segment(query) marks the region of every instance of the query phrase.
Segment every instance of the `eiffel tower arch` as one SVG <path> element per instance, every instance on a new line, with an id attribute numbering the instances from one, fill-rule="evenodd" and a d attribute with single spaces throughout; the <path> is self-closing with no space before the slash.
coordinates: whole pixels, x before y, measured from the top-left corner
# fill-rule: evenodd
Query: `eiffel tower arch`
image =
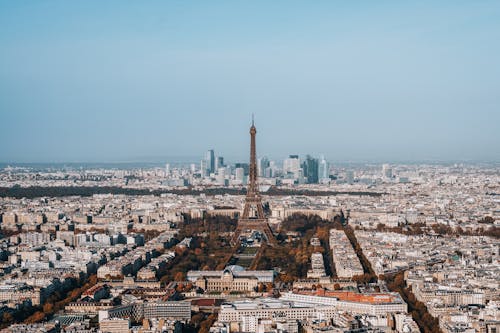
<path id="1" fill-rule="evenodd" d="M 250 149 L 250 156 L 249 179 L 243 213 L 239 219 L 233 239 L 234 243 L 238 242 L 241 233 L 246 230 L 255 230 L 261 232 L 265 237 L 266 241 L 270 244 L 275 244 L 275 238 L 269 225 L 263 209 L 262 200 L 259 191 L 257 181 L 256 143 L 256 135 L 257 131 L 252 116 L 252 125 L 250 129 L 251 142 Z"/>

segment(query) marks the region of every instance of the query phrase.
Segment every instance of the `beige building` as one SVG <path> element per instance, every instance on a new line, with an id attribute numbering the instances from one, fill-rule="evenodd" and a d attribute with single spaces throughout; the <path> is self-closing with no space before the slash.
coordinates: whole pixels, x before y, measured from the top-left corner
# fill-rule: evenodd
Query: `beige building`
<path id="1" fill-rule="evenodd" d="M 41 305 L 41 293 L 39 288 L 24 287 L 19 289 L 15 287 L 11 286 L 2 286 L 0 289 L 0 301 L 2 302 L 6 301 L 9 302 L 13 302 L 17 304 L 22 302 L 26 300 L 31 300 L 33 305 Z"/>
<path id="2" fill-rule="evenodd" d="M 204 290 L 209 292 L 213 291 L 218 292 L 229 292 L 233 291 L 238 292 L 248 292 L 252 291 L 257 287 L 259 282 L 256 277 L 247 277 L 237 276 L 229 269 L 225 269 L 221 277 L 201 277 L 196 280 L 195 285 L 200 288 Z"/>
<path id="3" fill-rule="evenodd" d="M 105 333 L 123 333 L 130 332 L 130 324 L 129 319 L 113 318 L 109 319 L 101 320 L 99 324 L 100 332 Z"/>

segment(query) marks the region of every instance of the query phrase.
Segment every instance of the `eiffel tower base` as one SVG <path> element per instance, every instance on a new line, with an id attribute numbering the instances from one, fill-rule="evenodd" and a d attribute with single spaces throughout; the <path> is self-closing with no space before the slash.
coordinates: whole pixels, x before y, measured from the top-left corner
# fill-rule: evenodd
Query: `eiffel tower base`
<path id="1" fill-rule="evenodd" d="M 253 230 L 261 232 L 264 236 L 267 243 L 272 246 L 276 244 L 276 240 L 272 231 L 266 219 L 239 219 L 232 241 L 232 244 L 236 244 L 239 243 L 239 238 L 242 232 L 249 230 Z"/>

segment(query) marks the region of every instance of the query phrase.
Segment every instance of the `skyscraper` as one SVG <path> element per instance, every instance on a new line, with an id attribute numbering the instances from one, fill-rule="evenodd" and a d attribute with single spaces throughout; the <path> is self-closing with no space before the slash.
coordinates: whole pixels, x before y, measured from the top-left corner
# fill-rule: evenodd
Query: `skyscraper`
<path id="1" fill-rule="evenodd" d="M 307 155 L 305 160 L 302 164 L 302 167 L 304 175 L 307 179 L 307 183 L 318 183 L 318 159 L 313 158 L 309 155 Z"/>
<path id="2" fill-rule="evenodd" d="M 285 177 L 297 179 L 300 177 L 300 160 L 298 155 L 289 155 L 289 158 L 285 159 L 283 163 L 283 172 Z"/>
<path id="3" fill-rule="evenodd" d="M 267 157 L 266 158 L 265 156 L 258 159 L 257 169 L 258 171 L 258 176 L 261 177 L 265 177 L 265 171 L 270 165 L 270 163 Z"/>
<path id="4" fill-rule="evenodd" d="M 324 182 L 328 180 L 329 178 L 329 163 L 328 163 L 323 155 L 322 154 L 318 163 L 318 174 L 319 182 Z"/>
<path id="5" fill-rule="evenodd" d="M 210 150 L 208 150 L 205 155 L 206 165 L 206 169 L 207 167 L 208 174 L 216 172 L 215 171 L 215 157 L 214 150 L 212 149 Z"/>
<path id="6" fill-rule="evenodd" d="M 245 179 L 244 169 L 242 168 L 236 168 L 235 171 L 235 180 L 236 180 L 242 184 L 244 184 L 244 177 Z"/>
<path id="7" fill-rule="evenodd" d="M 226 171 L 224 167 L 220 167 L 217 171 L 216 180 L 219 185 L 226 185 L 225 178 L 225 171 Z"/>
<path id="8" fill-rule="evenodd" d="M 200 162 L 200 174 L 202 178 L 206 177 L 207 175 L 207 171 L 208 171 L 207 167 L 207 163 L 206 159 L 202 159 Z"/>
<path id="9" fill-rule="evenodd" d="M 215 171 L 217 171 L 219 168 L 224 167 L 224 158 L 221 156 L 217 156 L 216 159 L 215 167 Z"/>
<path id="10" fill-rule="evenodd" d="M 250 169 L 250 167 L 248 163 L 235 163 L 235 168 L 243 168 L 244 170 L 244 175 L 249 175 Z"/>

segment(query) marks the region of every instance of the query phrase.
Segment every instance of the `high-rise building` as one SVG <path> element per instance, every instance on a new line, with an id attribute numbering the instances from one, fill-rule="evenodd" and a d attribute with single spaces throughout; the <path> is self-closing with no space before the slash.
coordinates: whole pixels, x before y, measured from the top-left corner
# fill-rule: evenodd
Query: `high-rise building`
<path id="1" fill-rule="evenodd" d="M 242 168 L 244 169 L 244 173 L 245 175 L 249 175 L 250 167 L 248 163 L 235 163 L 235 168 Z"/>
<path id="2" fill-rule="evenodd" d="M 170 165 L 168 162 L 165 166 L 165 172 L 167 176 L 170 175 Z"/>
<path id="3" fill-rule="evenodd" d="M 225 185 L 225 169 L 224 167 L 220 167 L 217 171 L 216 180 L 219 185 Z"/>
<path id="4" fill-rule="evenodd" d="M 318 176 L 319 182 L 324 182 L 328 180 L 329 178 L 329 164 L 326 160 L 324 156 L 322 155 L 318 163 Z"/>
<path id="5" fill-rule="evenodd" d="M 206 163 L 206 167 L 207 169 L 209 174 L 215 172 L 215 154 L 213 149 L 206 151 L 205 158 L 207 165 Z"/>
<path id="6" fill-rule="evenodd" d="M 203 178 L 207 176 L 207 170 L 208 172 L 207 165 L 207 161 L 204 159 L 202 159 L 200 163 L 200 173 L 202 178 Z"/>
<path id="7" fill-rule="evenodd" d="M 300 177 L 300 160 L 298 155 L 289 155 L 289 158 L 285 159 L 283 163 L 283 172 L 285 177 L 297 179 Z"/>
<path id="8" fill-rule="evenodd" d="M 313 158 L 309 155 L 307 155 L 305 160 L 302 164 L 303 174 L 306 179 L 307 179 L 307 183 L 318 183 L 318 159 Z"/>
<path id="9" fill-rule="evenodd" d="M 258 161 L 257 165 L 258 175 L 260 177 L 266 177 L 265 175 L 265 171 L 270 165 L 270 163 L 267 157 L 264 156 L 264 157 L 259 158 Z"/>
<path id="10" fill-rule="evenodd" d="M 239 181 L 242 184 L 244 184 L 244 180 L 245 176 L 244 173 L 244 169 L 242 168 L 236 168 L 235 171 L 235 180 Z"/>
<path id="11" fill-rule="evenodd" d="M 224 162 L 224 158 L 222 156 L 218 156 L 216 159 L 215 167 L 215 171 L 217 171 L 219 168 L 224 167 L 225 167 Z"/>
<path id="12" fill-rule="evenodd" d="M 265 171 L 265 177 L 267 178 L 271 178 L 276 176 L 276 172 L 277 168 L 276 163 L 275 161 L 271 161 L 269 162 L 269 166 Z"/>

